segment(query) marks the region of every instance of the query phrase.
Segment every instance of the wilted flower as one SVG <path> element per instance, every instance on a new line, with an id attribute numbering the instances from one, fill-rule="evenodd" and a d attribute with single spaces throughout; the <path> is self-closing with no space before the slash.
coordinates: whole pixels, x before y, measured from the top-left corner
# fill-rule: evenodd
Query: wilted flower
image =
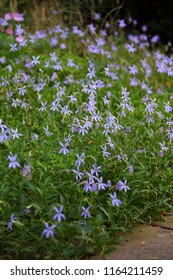
<path id="1" fill-rule="evenodd" d="M 31 180 L 32 179 L 31 168 L 29 165 L 24 164 L 24 166 L 22 170 L 22 175 L 28 179 L 29 180 Z"/>

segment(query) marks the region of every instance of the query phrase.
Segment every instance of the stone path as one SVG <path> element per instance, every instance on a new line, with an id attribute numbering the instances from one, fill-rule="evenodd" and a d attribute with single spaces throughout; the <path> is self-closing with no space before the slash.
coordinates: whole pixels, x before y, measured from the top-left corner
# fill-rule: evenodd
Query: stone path
<path id="1" fill-rule="evenodd" d="M 170 214 L 163 217 L 164 221 L 160 222 L 156 222 L 151 225 L 138 225 L 134 226 L 130 233 L 122 234 L 126 241 L 123 241 L 117 246 L 115 251 L 105 257 L 108 260 L 155 260 L 153 259 L 160 260 L 173 260 L 173 213 Z M 101 259 L 100 256 L 93 256 L 92 260 L 93 259 Z"/>

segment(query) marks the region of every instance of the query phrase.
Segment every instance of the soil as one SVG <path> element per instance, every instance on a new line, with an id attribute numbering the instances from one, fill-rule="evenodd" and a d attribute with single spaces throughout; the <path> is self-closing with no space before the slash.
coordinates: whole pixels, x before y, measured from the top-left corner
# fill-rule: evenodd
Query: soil
<path id="1" fill-rule="evenodd" d="M 123 234 L 125 241 L 120 242 L 116 247 L 116 250 L 105 257 L 106 260 L 165 260 L 173 260 L 173 212 L 171 214 L 164 216 L 162 222 L 156 222 L 151 225 L 137 225 L 133 227 L 130 233 Z M 97 259 L 98 260 L 102 258 L 98 255 L 92 257 L 92 259 Z"/>

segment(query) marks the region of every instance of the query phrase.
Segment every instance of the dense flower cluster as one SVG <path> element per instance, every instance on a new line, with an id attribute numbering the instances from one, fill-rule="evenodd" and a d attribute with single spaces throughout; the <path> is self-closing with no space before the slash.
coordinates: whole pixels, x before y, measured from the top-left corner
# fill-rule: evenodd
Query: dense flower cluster
<path id="1" fill-rule="evenodd" d="M 114 38 L 108 47 L 107 39 L 109 28 L 109 23 L 101 30 L 97 30 L 97 26 L 92 23 L 88 25 L 85 32 L 75 25 L 70 29 L 61 24 L 47 30 L 38 30 L 33 34 L 24 32 L 20 24 L 16 25 L 15 30 L 10 30 L 9 24 L 11 20 L 21 23 L 24 19 L 22 15 L 17 13 L 7 13 L 0 21 L 0 25 L 8 27 L 7 34 L 15 34 L 15 42 L 9 41 L 7 47 L 11 58 L 5 57 L 0 57 L 0 65 L 3 70 L 0 77 L 0 85 L 3 92 L 3 98 L 1 102 L 1 110 L 5 112 L 0 120 L 0 145 L 5 146 L 3 163 L 10 175 L 17 174 L 16 185 L 23 179 L 24 189 L 27 185 L 32 188 L 24 192 L 20 199 L 27 200 L 30 195 L 32 203 L 24 208 L 23 215 L 34 215 L 31 209 L 36 199 L 30 194 L 33 189 L 38 191 L 41 198 L 50 193 L 52 203 L 45 202 L 45 206 L 49 211 L 39 223 L 44 224 L 46 228 L 39 233 L 47 238 L 53 237 L 60 224 L 68 222 L 69 216 L 71 220 L 85 220 L 85 224 L 95 216 L 95 209 L 103 207 L 110 208 L 117 209 L 123 207 L 123 200 L 127 201 L 135 185 L 131 179 L 136 173 L 141 163 L 141 154 L 155 155 L 160 160 L 167 154 L 172 152 L 173 126 L 172 113 L 172 94 L 168 88 L 164 90 L 161 84 L 153 85 L 151 81 L 152 75 L 163 75 L 165 79 L 173 76 L 173 59 L 163 54 L 159 51 L 155 51 L 153 60 L 148 49 L 149 41 L 146 33 L 146 27 L 142 28 L 142 34 L 138 35 L 129 34 L 127 43 L 123 47 L 118 46 L 116 39 L 127 24 L 123 19 L 118 20 Z M 71 35 L 76 45 L 81 44 L 90 59 L 83 63 L 79 55 L 73 56 L 70 51 Z M 11 204 L 12 213 L 7 226 L 11 232 L 13 224 L 18 219 L 13 212 L 22 210 L 13 208 Z M 42 51 L 35 53 L 33 48 L 47 46 L 46 56 Z M 78 207 L 73 207 L 71 203 L 74 199 L 78 200 Z M 47 179 L 43 179 L 47 172 L 50 176 L 51 182 Z M 152 37 L 152 43 L 156 43 L 159 37 Z M 100 20 L 100 15 L 95 13 L 95 21 Z M 71 198 L 64 194 L 67 187 Z M 158 150 L 152 149 L 154 141 L 157 146 Z M 130 57 L 129 61 L 124 59 L 125 55 Z M 27 54 L 25 48 L 32 49 Z M 50 185 L 42 187 L 47 181 Z M 142 135 L 147 141 L 141 141 Z M 39 178 L 33 177 L 35 172 Z M 89 40 L 90 36 L 96 39 Z"/>

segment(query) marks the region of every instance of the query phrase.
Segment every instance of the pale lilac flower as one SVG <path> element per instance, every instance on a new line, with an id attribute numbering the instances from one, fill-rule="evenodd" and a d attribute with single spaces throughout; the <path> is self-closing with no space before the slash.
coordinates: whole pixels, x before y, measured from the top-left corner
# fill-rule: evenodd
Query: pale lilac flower
<path id="1" fill-rule="evenodd" d="M 58 43 L 58 41 L 56 37 L 51 37 L 50 40 L 50 46 L 53 47 L 57 45 Z"/>
<path id="2" fill-rule="evenodd" d="M 134 77 L 135 78 L 130 78 L 130 85 L 133 86 L 138 86 L 138 82 L 136 78 Z"/>
<path id="3" fill-rule="evenodd" d="M 107 180 L 107 185 L 106 183 L 107 187 L 111 187 L 112 185 L 112 184 L 111 180 Z"/>
<path id="4" fill-rule="evenodd" d="M 66 44 L 64 43 L 63 42 L 60 46 L 61 49 L 66 49 Z"/>
<path id="5" fill-rule="evenodd" d="M 72 67 L 76 66 L 75 65 L 73 61 L 73 59 L 68 59 L 68 61 L 67 66 Z"/>
<path id="6" fill-rule="evenodd" d="M 106 95 L 102 98 L 103 100 L 103 102 L 105 106 L 109 104 L 110 102 L 110 100 L 108 100 Z"/>
<path id="7" fill-rule="evenodd" d="M 8 24 L 7 20 L 6 20 L 2 18 L 0 18 L 0 25 L 3 26 L 8 26 Z"/>
<path id="8" fill-rule="evenodd" d="M 84 164 L 84 161 L 85 153 L 83 153 L 79 156 L 77 153 L 76 155 L 78 159 L 76 160 L 75 165 L 79 167 L 80 167 L 81 164 Z"/>
<path id="9" fill-rule="evenodd" d="M 25 90 L 26 86 L 24 86 L 19 88 L 18 87 L 19 93 L 19 95 L 25 96 L 24 95 L 26 92 L 26 88 Z"/>
<path id="10" fill-rule="evenodd" d="M 161 143 L 158 144 L 161 146 L 161 150 L 163 151 L 167 151 L 168 149 L 169 148 L 165 146 L 165 142 Z"/>
<path id="11" fill-rule="evenodd" d="M 51 136 L 52 134 L 53 133 L 49 132 L 49 127 L 48 126 L 45 128 L 43 128 L 47 136 Z"/>
<path id="12" fill-rule="evenodd" d="M 101 166 L 97 166 L 97 164 L 96 163 L 92 164 L 93 169 L 90 170 L 94 172 L 92 174 L 96 173 L 94 174 L 97 176 L 98 178 L 98 176 L 101 171 L 100 168 L 101 170 Z"/>
<path id="13" fill-rule="evenodd" d="M 94 76 L 95 78 L 95 69 L 94 68 L 92 69 L 88 68 L 88 72 L 86 76 L 90 78 L 91 80 Z"/>
<path id="14" fill-rule="evenodd" d="M 127 48 L 129 53 L 134 53 L 136 51 L 136 47 L 135 49 L 134 44 L 126 44 L 126 48 Z"/>
<path id="15" fill-rule="evenodd" d="M 3 124 L 2 123 L 2 119 L 0 119 L 0 128 L 3 129 L 7 128 L 7 126 Z"/>
<path id="16" fill-rule="evenodd" d="M 109 195 L 111 197 L 112 201 L 112 206 L 116 205 L 117 206 L 119 207 L 122 203 L 122 201 L 117 198 L 117 195 L 115 191 L 114 193 Z"/>
<path id="17" fill-rule="evenodd" d="M 109 146 L 113 151 L 115 148 L 115 146 L 112 142 L 111 138 L 109 137 L 108 136 L 107 141 Z"/>
<path id="18" fill-rule="evenodd" d="M 123 191 L 127 192 L 127 190 L 130 190 L 130 187 L 126 185 L 127 180 L 125 180 L 124 183 L 121 181 L 118 182 L 116 186 L 117 189 L 121 191 L 121 190 L 125 190 Z"/>
<path id="19" fill-rule="evenodd" d="M 104 68 L 105 72 L 105 76 L 111 77 L 112 72 L 111 74 L 110 69 L 109 67 L 106 67 Z"/>
<path id="20" fill-rule="evenodd" d="M 18 138 L 17 139 L 21 136 L 24 136 L 22 134 L 18 133 L 18 129 L 16 127 L 15 131 L 14 129 L 11 129 L 11 135 L 12 139 Z"/>
<path id="21" fill-rule="evenodd" d="M 14 214 L 13 212 L 10 218 L 10 222 L 9 220 L 8 227 L 6 227 L 10 230 L 12 230 L 12 226 L 14 221 L 18 219 L 15 217 L 14 218 Z"/>
<path id="22" fill-rule="evenodd" d="M 34 133 L 32 135 L 34 140 L 38 141 L 38 136 L 39 138 L 38 134 Z"/>
<path id="23" fill-rule="evenodd" d="M 125 23 L 124 19 L 120 19 L 119 21 L 118 19 L 119 27 L 121 28 L 125 28 L 127 24 Z"/>
<path id="24" fill-rule="evenodd" d="M 101 18 L 100 13 L 95 13 L 94 15 L 94 19 L 97 20 Z"/>
<path id="25" fill-rule="evenodd" d="M 62 65 L 61 67 L 62 62 L 60 61 L 61 62 L 56 62 L 55 66 L 53 66 L 53 69 L 56 70 L 62 70 Z"/>
<path id="26" fill-rule="evenodd" d="M 163 151 L 161 149 L 158 154 L 159 157 L 163 157 L 164 155 Z"/>
<path id="27" fill-rule="evenodd" d="M 94 33 L 96 29 L 96 27 L 94 27 L 93 23 L 92 23 L 88 25 L 88 27 L 91 33 Z"/>
<path id="28" fill-rule="evenodd" d="M 143 25 L 141 28 L 141 29 L 143 32 L 147 32 L 148 26 L 147 25 Z"/>
<path id="29" fill-rule="evenodd" d="M 24 32 L 23 27 L 22 29 L 21 24 L 17 24 L 16 26 L 15 35 L 17 36 L 21 36 Z"/>
<path id="30" fill-rule="evenodd" d="M 37 110 L 39 111 L 45 111 L 46 109 L 46 107 L 47 101 L 45 102 L 41 102 L 42 107 Z"/>
<path id="31" fill-rule="evenodd" d="M 83 137 L 85 134 L 88 134 L 88 128 L 87 130 L 84 126 L 80 126 L 79 129 L 79 134 L 82 134 Z"/>
<path id="32" fill-rule="evenodd" d="M 93 192 L 97 190 L 97 186 L 96 183 L 91 183 L 91 191 Z"/>
<path id="33" fill-rule="evenodd" d="M 138 69 L 136 65 L 131 66 L 127 67 L 130 69 L 130 74 L 133 74 L 134 75 L 138 73 Z"/>
<path id="34" fill-rule="evenodd" d="M 103 183 L 103 177 L 99 177 L 101 178 L 97 178 L 98 183 L 97 181 L 98 190 L 105 190 L 107 186 L 107 184 Z"/>
<path id="35" fill-rule="evenodd" d="M 58 220 L 56 221 L 61 222 L 62 219 L 64 219 L 65 221 L 66 217 L 63 213 L 62 214 L 63 208 L 65 206 L 61 206 L 59 210 L 55 205 L 54 207 L 54 211 L 55 209 L 56 213 L 53 218 L 53 220 Z"/>
<path id="36" fill-rule="evenodd" d="M 81 216 L 85 217 L 83 218 L 86 219 L 90 217 L 90 215 L 89 210 L 90 206 L 86 208 L 82 206 L 83 213 L 82 211 Z"/>
<path id="37" fill-rule="evenodd" d="M 157 35 L 156 35 L 152 37 L 151 40 L 152 43 L 157 43 L 159 41 L 160 37 Z"/>
<path id="38" fill-rule="evenodd" d="M 110 155 L 109 151 L 108 153 L 107 150 L 106 144 L 105 146 L 102 146 L 103 156 L 109 157 Z"/>
<path id="39" fill-rule="evenodd" d="M 69 115 L 73 112 L 70 110 L 69 111 L 68 105 L 66 105 L 63 107 L 60 106 L 61 110 L 61 112 L 64 116 Z"/>
<path id="40" fill-rule="evenodd" d="M 54 235 L 53 229 L 57 226 L 53 224 L 54 225 L 50 226 L 49 225 L 46 221 L 45 223 L 45 227 L 47 227 L 43 230 L 42 235 L 45 235 L 46 238 L 53 237 Z"/>
<path id="41" fill-rule="evenodd" d="M 14 168 L 15 170 L 16 167 L 20 167 L 20 164 L 16 161 L 17 159 L 17 155 L 13 155 L 10 151 L 10 156 L 9 154 L 8 158 L 10 162 L 8 166 L 10 168 Z"/>
<path id="42" fill-rule="evenodd" d="M 76 175 L 76 181 L 78 181 L 82 179 L 84 175 L 84 173 L 79 171 L 79 167 L 77 165 L 77 170 L 72 170 Z"/>
<path id="43" fill-rule="evenodd" d="M 19 106 L 19 102 L 20 102 L 18 98 L 14 99 L 12 97 L 12 107 L 13 107 L 17 108 L 15 107 Z"/>
<path id="44" fill-rule="evenodd" d="M 50 110 L 54 111 L 58 111 L 58 103 L 55 101 L 57 100 L 51 102 L 53 103 L 50 105 L 52 105 L 50 109 Z"/>
<path id="45" fill-rule="evenodd" d="M 4 130 L 4 128 L 2 128 L 2 134 L 0 134 L 0 143 L 1 143 L 5 140 L 6 140 L 10 138 L 9 135 L 6 134 L 9 132 L 9 129 Z"/>
<path id="46" fill-rule="evenodd" d="M 10 44 L 10 51 L 12 51 L 13 52 L 18 50 L 17 44 L 16 43 L 14 44 Z"/>
<path id="47" fill-rule="evenodd" d="M 129 167 L 129 172 L 132 174 L 134 172 L 133 167 L 131 164 Z"/>
<path id="48" fill-rule="evenodd" d="M 60 154 L 63 153 L 65 155 L 69 153 L 69 150 L 67 148 L 67 144 L 64 145 L 60 142 L 59 142 L 62 148 L 60 148 L 58 153 Z"/>
<path id="49" fill-rule="evenodd" d="M 171 112 L 172 112 L 172 107 L 170 105 L 170 101 L 166 102 L 168 103 L 163 102 L 163 103 L 165 106 L 165 111 L 166 113 Z"/>
<path id="50" fill-rule="evenodd" d="M 87 179 L 84 183 L 83 191 L 84 190 L 87 192 L 92 190 L 90 189 L 92 189 L 90 184 L 88 180 Z"/>
<path id="51" fill-rule="evenodd" d="M 40 59 L 40 56 L 34 57 L 36 56 L 32 56 L 33 61 L 32 59 L 31 64 L 35 65 L 40 64 L 39 57 Z"/>
<path id="52" fill-rule="evenodd" d="M 69 134 L 68 135 L 68 136 L 64 138 L 65 143 L 68 145 L 70 143 L 71 139 L 73 136 Z"/>

